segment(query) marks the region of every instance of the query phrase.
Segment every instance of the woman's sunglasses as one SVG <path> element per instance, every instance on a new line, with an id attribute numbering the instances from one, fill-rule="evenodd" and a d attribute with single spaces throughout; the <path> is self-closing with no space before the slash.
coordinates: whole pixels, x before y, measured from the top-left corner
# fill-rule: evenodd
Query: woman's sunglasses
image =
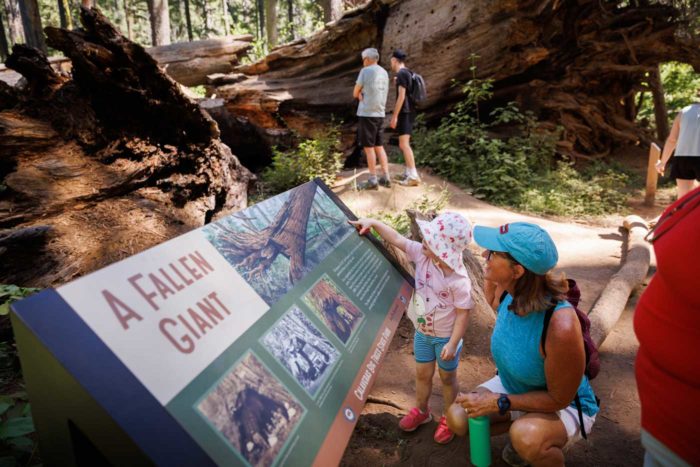
<path id="1" fill-rule="evenodd" d="M 499 252 L 491 250 L 487 250 L 487 254 L 486 259 L 487 262 L 491 260 L 492 256 L 499 256 L 504 258 L 515 264 L 521 264 L 516 260 L 507 252 Z"/>

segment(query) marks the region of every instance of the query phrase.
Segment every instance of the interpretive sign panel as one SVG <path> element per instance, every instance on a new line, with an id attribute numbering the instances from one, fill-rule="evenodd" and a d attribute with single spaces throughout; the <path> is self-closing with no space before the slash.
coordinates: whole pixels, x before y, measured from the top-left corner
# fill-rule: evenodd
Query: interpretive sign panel
<path id="1" fill-rule="evenodd" d="M 390 262 L 375 240 L 359 236 L 347 221 L 355 218 L 321 181 L 313 181 L 55 289 L 48 290 L 14 305 L 13 321 L 45 463 L 66 464 L 102 460 L 117 463 L 137 458 L 144 463 L 190 465 L 329 465 L 338 464 L 413 288 L 409 277 Z"/>

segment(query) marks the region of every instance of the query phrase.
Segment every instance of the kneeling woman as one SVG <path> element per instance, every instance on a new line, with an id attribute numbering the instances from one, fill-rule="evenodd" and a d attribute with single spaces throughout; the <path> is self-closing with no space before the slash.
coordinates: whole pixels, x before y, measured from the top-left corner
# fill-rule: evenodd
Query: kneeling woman
<path id="1" fill-rule="evenodd" d="M 511 442 L 503 452 L 504 460 L 512 465 L 564 465 L 564 447 L 581 438 L 581 422 L 589 433 L 599 409 L 592 389 L 585 374 L 585 354 L 580 324 L 575 311 L 564 299 L 568 284 L 564 278 L 554 279 L 549 271 L 556 265 L 558 258 L 556 247 L 548 233 L 537 225 L 518 222 L 504 225 L 499 228 L 474 227 L 475 242 L 486 249 L 485 292 L 498 314 L 491 341 L 491 351 L 498 371 L 496 376 L 482 384 L 472 393 L 460 395 L 456 400 L 467 412 L 469 417 L 490 415 L 493 434 L 509 432 Z M 541 342 L 545 313 L 554 306 L 543 347 Z"/>

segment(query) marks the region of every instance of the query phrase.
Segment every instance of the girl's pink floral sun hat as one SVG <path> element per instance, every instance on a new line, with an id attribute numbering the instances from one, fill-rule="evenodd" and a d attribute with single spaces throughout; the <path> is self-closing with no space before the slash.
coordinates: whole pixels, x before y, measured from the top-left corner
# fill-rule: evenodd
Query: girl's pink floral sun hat
<path id="1" fill-rule="evenodd" d="M 447 212 L 441 214 L 430 222 L 418 220 L 416 221 L 423 235 L 424 240 L 432 252 L 458 274 L 468 277 L 468 274 L 463 262 L 462 254 L 469 244 L 472 239 L 472 227 L 470 223 L 466 218 L 459 214 L 451 212 Z"/>

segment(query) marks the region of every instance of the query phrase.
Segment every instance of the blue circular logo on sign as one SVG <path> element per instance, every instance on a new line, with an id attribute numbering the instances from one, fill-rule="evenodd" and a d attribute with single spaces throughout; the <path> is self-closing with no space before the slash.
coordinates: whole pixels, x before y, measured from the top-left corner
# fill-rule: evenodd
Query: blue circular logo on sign
<path id="1" fill-rule="evenodd" d="M 347 420 L 351 422 L 355 420 L 355 414 L 353 410 L 351 408 L 347 407 L 344 410 L 344 415 Z"/>

